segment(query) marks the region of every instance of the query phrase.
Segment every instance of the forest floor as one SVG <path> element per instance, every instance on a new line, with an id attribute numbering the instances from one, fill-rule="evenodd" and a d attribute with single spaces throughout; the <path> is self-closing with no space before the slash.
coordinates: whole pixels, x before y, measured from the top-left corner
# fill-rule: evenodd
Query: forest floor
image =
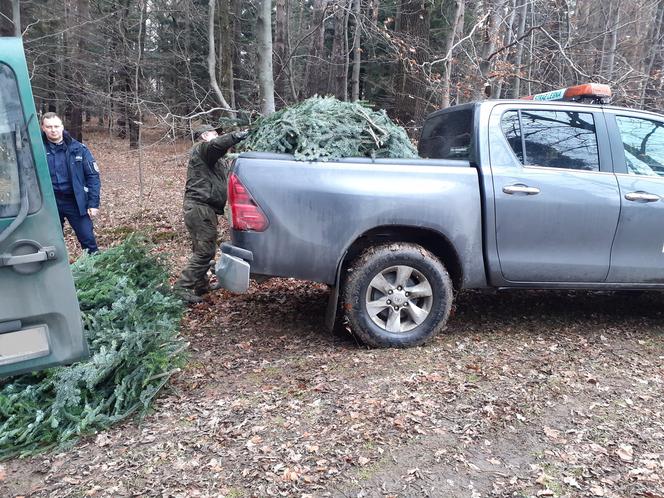
<path id="1" fill-rule="evenodd" d="M 664 497 L 664 295 L 656 294 L 541 292 L 459 293 L 447 331 L 426 346 L 407 350 L 369 350 L 349 337 L 333 336 L 322 325 L 327 296 L 326 286 L 288 279 L 275 279 L 252 287 L 244 296 L 218 291 L 188 311 L 182 329 L 190 344 L 189 363 L 157 400 L 153 411 L 142 420 L 132 420 L 78 442 L 71 449 L 0 463 L 0 496 L 77 497 L 161 496 L 165 497 L 226 496 L 444 497 L 537 496 Z M 189 143 L 159 143 L 143 149 L 144 189 L 142 204 L 138 191 L 137 152 L 128 152 L 124 142 L 93 135 L 87 141 L 103 172 L 103 207 L 95 226 L 102 249 L 138 229 L 148 234 L 167 258 L 174 278 L 189 256 L 189 242 L 180 211 Z M 79 252 L 68 229 L 67 240 L 73 258 Z"/>

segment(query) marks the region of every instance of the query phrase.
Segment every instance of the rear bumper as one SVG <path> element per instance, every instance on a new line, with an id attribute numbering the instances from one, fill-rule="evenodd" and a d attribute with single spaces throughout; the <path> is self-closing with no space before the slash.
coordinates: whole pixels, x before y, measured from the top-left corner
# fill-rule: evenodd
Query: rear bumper
<path id="1" fill-rule="evenodd" d="M 215 271 L 220 287 L 236 293 L 243 293 L 247 292 L 249 285 L 249 281 L 253 256 L 252 252 L 232 245 L 228 243 L 223 243 L 220 248 L 221 256 L 218 260 L 215 266 Z"/>

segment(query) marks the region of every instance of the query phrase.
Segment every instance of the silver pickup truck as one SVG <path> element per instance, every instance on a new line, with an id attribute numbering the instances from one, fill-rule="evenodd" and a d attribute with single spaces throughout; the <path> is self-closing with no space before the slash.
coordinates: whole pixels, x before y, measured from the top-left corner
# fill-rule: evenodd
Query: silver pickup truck
<path id="1" fill-rule="evenodd" d="M 291 277 L 325 283 L 332 287 L 326 320 L 329 326 L 345 315 L 354 334 L 372 347 L 408 347 L 424 343 L 446 326 L 455 290 L 474 288 L 593 289 L 664 289 L 664 115 L 609 106 L 521 100 L 494 100 L 456 106 L 430 114 L 424 125 L 419 144 L 420 160 L 354 158 L 324 163 L 295 161 L 291 156 L 267 153 L 244 153 L 236 160 L 229 182 L 229 200 L 232 222 L 232 243 L 223 244 L 215 271 L 222 286 L 237 293 L 247 291 L 250 275 Z"/>

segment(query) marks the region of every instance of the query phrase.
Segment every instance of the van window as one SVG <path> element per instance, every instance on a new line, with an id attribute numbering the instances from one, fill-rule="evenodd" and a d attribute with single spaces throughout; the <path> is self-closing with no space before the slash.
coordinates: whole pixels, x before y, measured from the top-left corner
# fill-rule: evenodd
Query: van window
<path id="1" fill-rule="evenodd" d="M 472 152 L 473 108 L 465 108 L 435 115 L 425 121 L 420 140 L 418 153 L 422 158 L 454 159 L 469 160 Z"/>
<path id="2" fill-rule="evenodd" d="M 526 165 L 594 171 L 599 171 L 599 156 L 593 114 L 568 111 L 514 111 L 505 112 L 501 119 L 501 127 L 510 146 L 521 163 Z"/>
<path id="3" fill-rule="evenodd" d="M 18 175 L 18 163 L 16 157 L 13 143 L 11 133 L 4 130 L 0 129 L 0 215 L 11 215 L 15 216 L 20 202 L 20 189 Z"/>
<path id="4" fill-rule="evenodd" d="M 19 212 L 21 201 L 21 186 L 27 190 L 29 199 L 30 213 L 35 212 L 41 207 L 41 197 L 37 180 L 18 90 L 18 86 L 13 71 L 4 64 L 0 63 L 0 218 L 6 218 L 15 217 Z"/>

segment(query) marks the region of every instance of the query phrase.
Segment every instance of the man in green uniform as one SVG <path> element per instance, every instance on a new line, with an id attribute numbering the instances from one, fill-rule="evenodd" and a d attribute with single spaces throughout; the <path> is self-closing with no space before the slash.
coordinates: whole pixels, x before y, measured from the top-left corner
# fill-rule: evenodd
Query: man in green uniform
<path id="1" fill-rule="evenodd" d="M 215 258 L 217 243 L 217 215 L 223 215 L 227 194 L 227 171 L 225 171 L 222 158 L 228 150 L 247 136 L 247 131 L 229 133 L 219 136 L 212 125 L 204 125 L 196 129 L 195 136 L 197 142 L 193 147 L 188 165 L 187 177 L 184 198 L 184 220 L 191 237 L 193 254 L 174 287 L 177 294 L 186 302 L 190 304 L 201 302 L 201 296 L 210 290 L 207 274 L 211 260 Z"/>

